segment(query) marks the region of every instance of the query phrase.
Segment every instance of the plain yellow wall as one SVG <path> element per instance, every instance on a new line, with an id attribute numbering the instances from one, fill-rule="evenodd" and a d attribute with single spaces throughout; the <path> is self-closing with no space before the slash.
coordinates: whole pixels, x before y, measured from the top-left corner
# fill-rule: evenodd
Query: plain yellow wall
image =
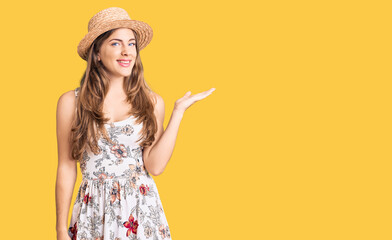
<path id="1" fill-rule="evenodd" d="M 165 128 L 175 102 L 189 90 L 194 94 L 215 87 L 215 91 L 205 99 L 196 103 L 185 112 L 180 128 L 173 156 L 163 174 L 155 178 L 174 240 L 226 239 L 299 240 L 363 239 L 376 240 L 392 239 L 391 226 L 391 75 L 392 71 L 391 36 L 391 1 L 248 1 L 74 1 L 20 1 L 3 3 L 0 12 L 1 40 L 1 145 L 2 149 L 0 219 L 1 239 L 55 239 L 55 183 L 57 166 L 56 105 L 61 94 L 77 87 L 87 64 L 76 53 L 76 46 L 87 32 L 88 20 L 100 10 L 114 6 L 126 8 L 131 18 L 149 23 L 154 32 L 153 40 L 141 53 L 146 80 L 153 90 L 163 97 L 166 107 Z M 79 169 L 72 205 L 81 180 Z"/>

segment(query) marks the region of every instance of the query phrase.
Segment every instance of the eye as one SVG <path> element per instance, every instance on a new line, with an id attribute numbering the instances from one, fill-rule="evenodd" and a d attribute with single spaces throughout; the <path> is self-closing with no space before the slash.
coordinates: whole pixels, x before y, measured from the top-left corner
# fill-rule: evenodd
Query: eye
<path id="1" fill-rule="evenodd" d="M 113 43 L 110 45 L 114 46 L 114 44 L 118 44 L 118 42 L 114 42 L 116 43 Z"/>
<path id="2" fill-rule="evenodd" d="M 134 43 L 129 43 L 134 45 L 136 44 Z"/>

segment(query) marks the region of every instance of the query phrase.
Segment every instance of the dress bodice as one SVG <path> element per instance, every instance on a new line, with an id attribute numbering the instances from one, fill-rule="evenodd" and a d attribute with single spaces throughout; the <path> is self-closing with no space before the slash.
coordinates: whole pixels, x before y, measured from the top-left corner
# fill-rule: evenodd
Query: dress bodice
<path id="1" fill-rule="evenodd" d="M 137 140 L 141 137 L 140 133 L 143 126 L 143 123 L 136 124 L 135 117 L 129 116 L 127 119 L 120 121 L 108 123 L 104 124 L 106 130 L 110 139 L 115 143 L 113 144 L 109 142 L 104 138 L 102 136 L 98 141 L 99 154 L 95 154 L 88 148 L 84 151 L 82 159 L 80 162 L 80 169 L 84 179 L 91 180 L 98 180 L 124 178 L 124 177 L 129 178 L 135 170 L 141 174 L 149 175 L 147 171 L 145 170 L 142 155 L 143 147 L 139 145 L 141 141 L 137 142 Z M 78 93 L 78 89 L 77 88 L 75 92 L 76 97 Z"/>

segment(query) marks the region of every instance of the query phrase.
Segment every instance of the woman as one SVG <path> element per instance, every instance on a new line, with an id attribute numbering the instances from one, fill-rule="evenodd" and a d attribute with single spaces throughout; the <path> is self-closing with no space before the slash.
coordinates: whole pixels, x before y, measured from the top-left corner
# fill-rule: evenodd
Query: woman
<path id="1" fill-rule="evenodd" d="M 143 69 L 139 51 L 148 45 L 152 38 L 152 28 L 143 22 L 130 19 L 126 11 L 120 8 L 113 7 L 100 11 L 89 21 L 88 32 L 78 45 L 78 53 L 87 63 L 87 68 L 79 87 L 62 95 L 59 99 L 57 107 L 57 135 L 59 160 L 56 185 L 57 239 L 171 239 L 169 227 L 155 183 L 151 175 L 157 176 L 163 172 L 172 154 L 179 126 L 185 110 L 195 102 L 208 96 L 215 88 L 193 95 L 189 92 L 176 101 L 167 129 L 163 129 L 164 113 L 164 103 L 162 98 L 148 87 L 143 76 Z M 67 225 L 68 213 L 77 176 L 77 166 L 76 161 L 80 161 L 80 167 L 83 178 L 72 210 L 71 223 Z"/>

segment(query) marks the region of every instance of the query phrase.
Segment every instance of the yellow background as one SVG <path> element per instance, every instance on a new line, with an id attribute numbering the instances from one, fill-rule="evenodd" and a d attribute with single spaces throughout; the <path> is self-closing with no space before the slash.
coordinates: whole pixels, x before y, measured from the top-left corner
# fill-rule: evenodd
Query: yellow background
<path id="1" fill-rule="evenodd" d="M 153 90 L 163 97 L 166 107 L 165 127 L 168 122 L 175 101 L 189 90 L 194 94 L 215 87 L 215 92 L 189 108 L 184 114 L 173 155 L 164 173 L 155 178 L 172 235 L 173 240 L 226 239 L 300 240 L 329 239 L 392 239 L 391 184 L 391 88 L 392 58 L 391 1 L 222 1 L 127 1 L 20 1 L 3 3 L 0 12 L 1 31 L 1 147 L 2 151 L 0 219 L 1 239 L 55 239 L 55 183 L 57 166 L 56 105 L 61 94 L 77 87 L 87 64 L 76 53 L 77 44 L 87 32 L 87 23 L 94 14 L 105 8 L 115 6 L 126 9 L 131 18 L 149 23 L 155 33 L 152 42 L 141 53 L 146 80 Z M 81 180 L 79 170 L 73 201 Z"/>

